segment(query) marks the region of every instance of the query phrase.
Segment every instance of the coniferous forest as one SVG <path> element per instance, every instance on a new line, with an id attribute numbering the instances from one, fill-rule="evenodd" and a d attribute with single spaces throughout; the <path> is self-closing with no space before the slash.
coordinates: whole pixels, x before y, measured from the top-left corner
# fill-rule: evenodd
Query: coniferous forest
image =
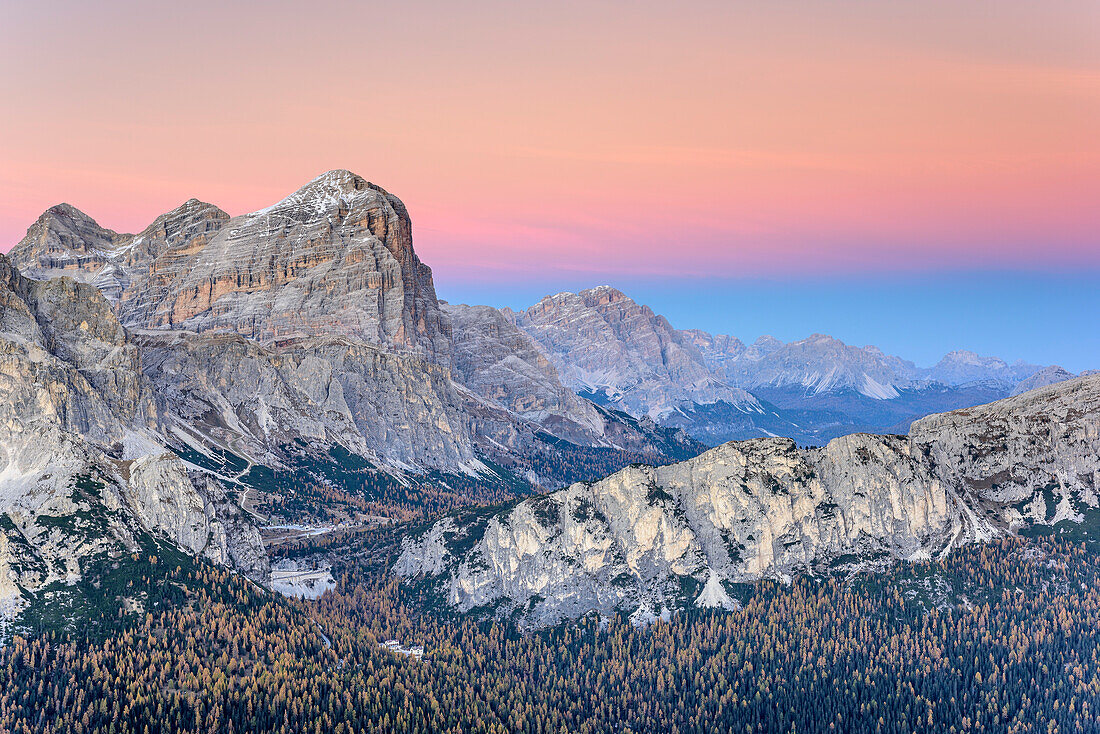
<path id="1" fill-rule="evenodd" d="M 604 732 L 1088 732 L 1100 729 L 1100 578 L 1095 557 L 1082 543 L 1062 539 L 1010 540 L 961 548 L 943 560 L 897 565 L 873 574 L 813 576 L 746 586 L 736 612 L 688 612 L 643 628 L 623 618 L 594 619 L 524 634 L 505 622 L 450 617 L 423 608 L 384 573 L 394 546 L 386 530 L 345 538 L 354 560 L 340 570 L 337 587 L 315 602 L 282 600 L 233 573 L 181 556 L 142 558 L 132 588 L 145 600 L 144 611 L 100 609 L 98 622 L 77 630 L 18 636 L 0 652 L 0 730 L 14 732 L 101 732 L 147 734 L 194 732 Z M 397 639 L 397 651 L 381 645 Z"/>

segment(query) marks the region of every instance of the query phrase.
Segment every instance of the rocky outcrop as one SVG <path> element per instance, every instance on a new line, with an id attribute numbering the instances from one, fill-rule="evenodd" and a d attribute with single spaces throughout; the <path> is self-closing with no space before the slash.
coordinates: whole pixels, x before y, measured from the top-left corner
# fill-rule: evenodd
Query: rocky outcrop
<path id="1" fill-rule="evenodd" d="M 14 263 L 35 278 L 51 278 L 78 269 L 85 280 L 101 285 L 116 301 L 121 322 L 128 327 L 234 331 L 265 344 L 280 344 L 307 337 L 337 335 L 448 364 L 450 335 L 437 304 L 430 270 L 413 253 L 410 221 L 404 205 L 395 196 L 347 171 L 330 171 L 269 208 L 231 219 L 216 207 L 193 200 L 164 215 L 139 235 L 117 235 L 98 227 L 89 217 L 66 205 L 49 211 L 9 253 Z"/>
<path id="2" fill-rule="evenodd" d="M 1035 389 L 1071 379 L 1076 376 L 1058 365 L 1052 365 L 1041 369 L 1029 377 L 1019 382 L 1012 391 L 1011 395 L 1015 396 Z"/>
<path id="3" fill-rule="evenodd" d="M 25 237 L 10 251 L 9 256 L 28 277 L 39 280 L 68 276 L 74 280 L 104 287 L 107 291 L 116 295 L 121 288 L 112 280 L 116 269 L 111 265 L 113 257 L 130 242 L 131 235 L 119 234 L 101 227 L 90 217 L 69 204 L 61 204 L 47 209 L 29 229 Z"/>
<path id="4" fill-rule="evenodd" d="M 514 320 L 493 307 L 444 304 L 444 311 L 450 319 L 455 337 L 453 346 L 455 379 L 478 396 L 556 435 L 574 439 L 585 432 L 597 441 L 604 433 L 604 420 L 599 410 L 588 401 L 582 399 L 562 384 L 556 368 Z"/>
<path id="5" fill-rule="evenodd" d="M 147 529 L 161 532 L 178 545 L 196 555 L 209 551 L 220 562 L 225 562 L 224 537 L 214 539 L 215 546 L 211 547 L 211 518 L 207 514 L 207 504 L 191 482 L 181 461 L 173 453 L 142 457 L 132 462 L 124 494 L 127 503 L 137 517 Z"/>
<path id="6" fill-rule="evenodd" d="M 253 554 L 265 555 L 257 534 L 228 503 L 215 503 L 202 477 L 188 475 L 177 458 L 163 455 L 164 416 L 158 401 L 143 375 L 140 354 L 97 287 L 67 278 L 36 282 L 23 277 L 0 255 L 0 534 L 4 538 L 0 555 L 0 575 L 18 586 L 18 598 L 0 599 L 0 605 L 14 615 L 25 601 L 24 591 L 32 595 L 52 583 L 78 580 L 90 559 L 130 553 L 137 547 L 139 534 L 150 533 L 219 562 L 233 562 L 230 546 L 253 546 Z M 263 579 L 263 561 L 241 568 Z M 0 579 L 0 592 L 9 587 Z"/>
<path id="7" fill-rule="evenodd" d="M 1063 381 L 989 404 L 927 417 L 913 423 L 910 440 L 923 451 L 941 474 L 967 498 L 980 516 L 992 508 L 999 523 L 1010 526 L 1048 524 L 1081 517 L 1088 509 L 1097 506 L 1100 489 L 1100 374 Z"/>
<path id="8" fill-rule="evenodd" d="M 761 409 L 756 400 L 744 391 L 725 384 L 715 377 L 691 341 L 670 326 L 666 319 L 610 287 L 602 286 L 595 289 L 549 296 L 525 311 L 516 314 L 517 322 L 539 345 L 558 370 L 564 383 L 571 389 L 592 394 L 633 415 L 647 415 L 658 420 L 682 407 L 723 402 L 753 411 Z"/>
<path id="9" fill-rule="evenodd" d="M 885 554 L 906 560 L 944 554 L 960 543 L 985 540 L 1023 525 L 1076 519 L 1100 506 L 1100 376 L 1081 378 L 986 406 L 919 420 L 909 437 L 858 434 L 835 439 L 823 448 L 800 450 L 788 439 L 763 439 L 726 444 L 685 462 L 664 467 L 633 466 L 593 484 L 577 484 L 555 493 L 525 500 L 504 511 L 442 520 L 418 537 L 407 539 L 395 570 L 407 579 L 422 578 L 450 605 L 461 612 L 491 608 L 537 626 L 592 611 L 636 610 L 644 616 L 663 606 L 725 605 L 731 584 L 826 565 L 843 557 Z"/>
<path id="10" fill-rule="evenodd" d="M 816 334 L 811 337 L 772 349 L 756 358 L 750 355 L 726 362 L 723 375 L 730 383 L 749 388 L 764 386 L 783 388 L 793 386 L 812 394 L 850 390 L 875 399 L 890 399 L 899 396 L 899 389 L 908 386 L 916 366 L 895 357 L 886 355 L 874 347 L 854 347 L 827 335 Z"/>
<path id="11" fill-rule="evenodd" d="M 348 171 L 330 171 L 271 207 L 236 218 L 195 198 L 161 216 L 136 236 L 110 233 L 70 206 L 46 212 L 11 255 L 38 278 L 50 278 L 79 261 L 78 274 L 101 289 L 141 352 L 141 372 L 152 389 L 168 442 L 181 440 L 202 453 L 211 446 L 258 464 L 286 465 L 285 445 L 325 452 L 336 444 L 389 471 L 468 473 L 481 471 L 476 453 L 523 470 L 533 451 L 544 452 L 546 444 L 534 437 L 540 433 L 581 446 L 661 453 L 666 437 L 614 417 L 563 386 L 553 365 L 511 317 L 488 307 L 452 307 L 448 316 L 437 303 L 430 271 L 413 252 L 409 217 L 399 199 Z"/>
<path id="12" fill-rule="evenodd" d="M 650 451 L 665 439 L 617 419 L 563 386 L 554 367 L 512 319 L 490 307 L 454 307 L 445 315 L 436 298 L 430 272 L 413 251 L 409 216 L 399 199 L 348 171 L 330 171 L 271 207 L 234 219 L 214 206 L 194 199 L 161 216 L 136 236 L 107 232 L 72 207 L 58 207 L 44 215 L 12 253 L 13 260 L 39 278 L 50 278 L 77 261 L 82 278 L 102 289 L 113 311 L 141 351 L 139 372 L 152 387 L 164 434 L 171 443 L 181 440 L 203 453 L 210 445 L 256 463 L 284 465 L 286 445 L 324 452 L 336 444 L 389 471 L 476 473 L 482 469 L 475 454 L 491 456 L 510 466 L 529 463 L 527 453 L 546 449 L 535 437 L 540 432 L 581 446 Z"/>
<path id="13" fill-rule="evenodd" d="M 259 531 L 236 504 L 230 501 L 223 487 L 208 477 L 189 476 L 183 463 L 174 453 L 141 457 L 129 466 L 129 479 L 124 486 L 123 498 L 146 530 L 162 535 L 193 555 L 201 555 L 218 564 L 236 567 L 253 579 L 267 580 L 271 568 Z"/>
<path id="14" fill-rule="evenodd" d="M 1040 370 L 1040 366 L 1018 361 L 1010 365 L 1001 358 L 982 356 L 967 350 L 955 350 L 945 355 L 939 362 L 922 375 L 927 379 L 947 385 L 958 385 L 981 381 L 993 381 L 1010 388 L 1031 376 Z"/>
<path id="15" fill-rule="evenodd" d="M 197 334 L 149 330 L 136 332 L 133 338 L 142 350 L 145 375 L 172 415 L 176 431 L 216 446 L 224 446 L 254 462 L 278 465 L 284 457 L 283 447 L 297 444 L 322 448 L 336 444 L 379 465 L 418 471 L 430 468 L 469 473 L 477 468 L 470 423 L 446 367 L 411 356 L 388 353 L 361 342 L 329 337 L 302 340 L 282 347 L 266 347 L 235 334 Z"/>

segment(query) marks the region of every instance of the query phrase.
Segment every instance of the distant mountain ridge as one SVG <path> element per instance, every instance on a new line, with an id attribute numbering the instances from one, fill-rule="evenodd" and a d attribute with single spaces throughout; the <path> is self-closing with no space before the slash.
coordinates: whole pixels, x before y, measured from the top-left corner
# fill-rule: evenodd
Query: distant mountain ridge
<path id="1" fill-rule="evenodd" d="M 67 276 L 97 285 L 115 305 L 123 325 L 133 328 L 180 328 L 193 331 L 235 331 L 264 345 L 326 334 L 349 337 L 393 351 L 409 351 L 436 361 L 447 358 L 450 333 L 437 305 L 430 269 L 419 261 L 412 248 L 410 220 L 401 200 L 348 171 L 329 171 L 269 208 L 232 218 L 216 207 L 193 199 L 159 217 L 138 235 L 117 234 L 99 227 L 91 218 L 67 204 L 46 211 L 8 255 L 31 278 Z"/>
<path id="2" fill-rule="evenodd" d="M 711 445 L 730 439 L 783 434 L 814 445 L 851 431 L 898 432 L 919 416 L 1005 397 L 1031 380 L 1063 379 L 1070 374 L 958 350 L 926 369 L 870 346 L 856 347 L 820 333 L 788 344 L 766 335 L 747 345 L 736 337 L 673 328 L 665 318 L 610 286 L 548 296 L 519 313 L 487 306 L 443 305 L 437 300 L 431 269 L 415 256 L 409 213 L 398 198 L 349 171 L 328 171 L 270 207 L 236 217 L 195 198 L 162 215 L 138 234 L 116 234 L 67 203 L 47 209 L 9 256 L 26 276 L 40 280 L 65 275 L 99 288 L 127 329 L 192 332 L 200 336 L 186 342 L 196 356 L 210 335 L 234 331 L 260 347 L 254 358 L 271 360 L 282 349 L 315 350 L 322 339 L 328 355 L 369 346 L 382 352 L 371 377 L 336 371 L 348 412 L 308 409 L 288 425 L 315 426 L 297 440 L 343 443 L 352 451 L 392 466 L 457 471 L 472 470 L 476 454 L 511 463 L 531 445 L 539 431 L 582 446 L 649 451 L 668 442 L 619 422 L 592 402 L 689 434 Z M 221 415 L 241 445 L 275 459 L 263 417 L 233 418 L 250 407 L 223 396 L 203 415 Z M 381 409 L 387 393 L 422 396 L 427 423 L 449 427 L 439 436 L 401 430 L 406 411 Z M 434 383 L 413 379 L 419 360 L 451 372 Z M 225 427 L 212 424 L 204 429 L 211 438 L 229 440 Z M 304 377 L 332 385 L 329 371 Z M 364 391 L 381 370 L 388 376 Z"/>
<path id="3" fill-rule="evenodd" d="M 413 252 L 410 219 L 400 200 L 349 171 L 330 171 L 267 209 L 236 217 L 194 199 L 159 217 L 139 234 L 112 233 L 69 204 L 49 208 L 0 264 L 0 521 L 0 639 L 30 606 L 39 607 L 61 587 L 97 588 L 104 568 L 126 574 L 131 561 L 167 546 L 238 569 L 261 583 L 270 582 L 270 564 L 261 531 L 279 523 L 360 522 L 379 508 L 394 515 L 502 498 L 591 478 L 640 460 L 668 461 L 694 455 L 704 448 L 681 432 L 596 405 L 567 390 L 527 334 L 494 308 L 445 307 L 436 298 L 430 270 Z"/>
<path id="4" fill-rule="evenodd" d="M 766 335 L 747 345 L 734 336 L 710 334 L 697 329 L 677 330 L 664 318 L 608 285 L 587 290 L 545 297 L 535 305 L 516 314 L 516 324 L 526 330 L 558 368 L 567 386 L 635 415 L 646 414 L 663 423 L 680 428 L 707 443 L 771 435 L 791 436 L 804 443 L 821 444 L 833 437 L 856 431 L 905 433 L 911 421 L 928 414 L 973 405 L 1008 396 L 1040 373 L 1052 381 L 1073 376 L 1064 370 L 1019 362 L 1011 365 L 1000 359 L 959 350 L 948 353 L 935 366 L 924 368 L 872 346 L 857 347 L 820 333 L 788 344 Z"/>
<path id="5" fill-rule="evenodd" d="M 575 293 L 562 293 L 544 298 L 528 309 L 515 314 L 516 323 L 541 345 L 562 376 L 566 385 L 589 394 L 602 393 L 605 400 L 622 407 L 632 414 L 646 414 L 657 420 L 683 406 L 722 402 L 750 411 L 759 411 L 760 407 L 751 395 L 720 380 L 708 369 L 694 343 L 681 332 L 672 328 L 666 319 L 608 285 Z"/>
<path id="6" fill-rule="evenodd" d="M 235 332 L 261 346 L 260 355 L 320 339 L 348 339 L 394 356 L 378 362 L 405 383 L 417 369 L 407 358 L 437 364 L 452 373 L 423 396 L 438 416 L 429 422 L 451 427 L 439 440 L 425 435 L 404 438 L 390 417 L 368 417 L 365 406 L 386 403 L 376 387 L 372 399 L 323 429 L 312 428 L 309 440 L 338 441 L 370 459 L 404 466 L 466 471 L 478 453 L 508 463 L 524 452 L 540 430 L 582 446 L 649 451 L 666 441 L 609 423 L 592 402 L 687 433 L 708 444 L 754 436 L 785 435 L 814 445 L 851 431 L 899 432 L 921 415 L 1006 397 L 1043 368 L 958 350 L 927 369 L 873 347 L 856 347 L 820 333 L 788 344 L 766 335 L 747 345 L 736 337 L 672 328 L 667 319 L 610 286 L 548 296 L 519 313 L 485 306 L 443 305 L 437 300 L 431 271 L 413 252 L 410 217 L 398 198 L 348 171 L 329 171 L 266 209 L 236 217 L 194 198 L 159 217 L 139 234 L 115 234 L 70 205 L 53 206 L 39 218 L 9 256 L 28 277 L 41 279 L 65 275 L 99 287 L 127 328 L 189 331 L 201 335 Z M 250 428 L 252 448 L 272 443 Z M 230 419 L 229 424 L 260 427 L 265 421 Z M 302 408 L 309 415 L 293 425 L 307 424 L 318 411 Z M 1045 379 L 1067 376 L 1052 370 Z"/>

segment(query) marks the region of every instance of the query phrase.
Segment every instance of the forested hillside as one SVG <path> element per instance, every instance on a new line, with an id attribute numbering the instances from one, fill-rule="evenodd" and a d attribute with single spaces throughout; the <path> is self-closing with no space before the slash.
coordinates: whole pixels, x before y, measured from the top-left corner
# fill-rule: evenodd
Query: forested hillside
<path id="1" fill-rule="evenodd" d="M 621 618 L 594 618 L 524 637 L 508 624 L 425 613 L 379 572 L 393 556 L 393 536 L 385 532 L 345 538 L 358 560 L 339 573 L 338 588 L 315 602 L 284 602 L 229 571 L 206 565 L 164 571 L 185 602 L 131 614 L 120 608 L 115 632 L 88 637 L 79 633 L 15 639 L 0 655 L 0 730 L 16 732 L 334 732 L 550 732 L 655 731 L 898 732 L 1095 732 L 1100 696 L 1100 660 L 1095 631 L 1100 623 L 1100 579 L 1094 554 L 1081 541 L 1011 539 L 959 549 L 944 561 L 897 565 L 870 576 L 803 577 L 787 585 L 769 581 L 743 588 L 736 612 L 694 612 L 640 628 Z"/>

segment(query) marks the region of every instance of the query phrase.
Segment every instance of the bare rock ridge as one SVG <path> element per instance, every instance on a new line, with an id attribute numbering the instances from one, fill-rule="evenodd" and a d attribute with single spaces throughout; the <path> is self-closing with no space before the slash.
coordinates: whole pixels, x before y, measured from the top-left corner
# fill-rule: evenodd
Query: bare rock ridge
<path id="1" fill-rule="evenodd" d="M 607 285 L 588 290 L 549 296 L 515 316 L 517 324 L 537 342 L 570 388 L 636 416 L 647 415 L 668 426 L 679 428 L 710 446 L 731 439 L 781 435 L 817 446 L 836 436 L 854 432 L 901 433 L 920 416 L 996 400 L 1039 384 L 1027 381 L 1042 369 L 1037 364 L 1013 363 L 960 350 L 949 353 L 938 364 L 924 369 L 872 346 L 857 347 L 820 333 L 788 344 L 764 335 L 749 345 L 732 336 L 672 328 L 664 318 Z M 1048 380 L 1072 375 L 1045 371 Z"/>
<path id="2" fill-rule="evenodd" d="M 454 375 L 456 380 L 484 399 L 531 422 L 548 426 L 553 422 L 562 424 L 557 432 L 601 436 L 604 431 L 604 419 L 599 410 L 589 402 L 582 399 L 562 384 L 556 368 L 538 348 L 530 337 L 502 312 L 492 307 L 443 304 L 444 311 L 451 320 L 456 337 L 453 344 Z"/>
<path id="3" fill-rule="evenodd" d="M 478 453 L 521 470 L 539 432 L 583 446 L 598 446 L 663 455 L 645 427 L 618 419 L 569 391 L 529 336 L 502 313 L 489 307 L 452 307 L 447 314 L 437 300 L 430 271 L 413 251 L 410 217 L 400 200 L 349 171 L 330 171 L 270 207 L 236 218 L 195 198 L 159 217 L 138 235 L 112 233 L 67 204 L 48 210 L 10 254 L 14 263 L 38 280 L 67 275 L 99 287 L 143 354 L 142 371 L 161 404 L 172 441 L 182 440 L 191 450 L 225 449 L 252 462 L 277 466 L 288 461 L 287 445 L 321 451 L 336 445 L 392 471 L 482 472 Z M 464 331 L 455 337 L 452 322 Z"/>
<path id="4" fill-rule="evenodd" d="M 446 364 L 450 334 L 437 305 L 430 270 L 413 253 L 410 218 L 400 200 L 348 171 L 329 171 L 271 207 L 233 219 L 212 205 L 193 200 L 160 217 L 138 235 L 117 235 L 66 204 L 47 211 L 9 255 L 30 277 L 45 278 L 78 272 L 81 279 L 102 286 L 118 303 L 119 318 L 127 327 L 235 331 L 267 345 L 326 333 L 349 337 L 396 351 L 409 351 Z"/>
<path id="5" fill-rule="evenodd" d="M 547 297 L 516 316 L 517 323 L 538 342 L 571 389 L 596 395 L 634 415 L 646 415 L 658 420 L 686 405 L 726 402 L 748 412 L 758 412 L 762 409 L 751 395 L 716 378 L 691 340 L 670 326 L 667 320 L 612 288 L 603 286 L 576 294 L 563 293 Z"/>
<path id="6" fill-rule="evenodd" d="M 60 205 L 45 212 L 11 254 L 16 266 L 0 255 L 0 513 L 0 605 L 7 620 L 54 585 L 79 580 L 89 565 L 165 542 L 266 581 L 270 567 L 259 532 L 226 488 L 241 496 L 240 480 L 256 464 L 269 471 L 293 467 L 294 458 L 333 460 L 336 445 L 398 475 L 436 470 L 477 475 L 488 472 L 479 453 L 524 471 L 526 451 L 554 452 L 557 439 L 660 458 L 685 453 L 670 431 L 610 413 L 564 388 L 553 366 L 514 321 L 490 307 L 454 307 L 446 314 L 436 299 L 430 271 L 413 253 L 409 217 L 399 200 L 350 172 L 334 170 L 271 207 L 239 218 L 194 199 L 163 215 L 138 234 L 111 233 L 71 206 Z M 224 475 L 215 468 L 227 453 L 247 467 Z M 562 481 L 532 474 L 531 480 L 558 487 Z M 466 336 L 454 339 L 451 320 L 459 322 Z"/>
<path id="7" fill-rule="evenodd" d="M 461 612 L 490 609 L 537 626 L 595 611 L 607 614 L 621 609 L 650 619 L 663 608 L 732 605 L 732 584 L 828 565 L 844 556 L 883 553 L 905 560 L 945 554 L 961 543 L 978 542 L 1028 526 L 1079 521 L 1100 508 L 1100 376 L 1086 376 L 986 405 L 925 418 L 915 423 L 909 437 L 854 434 L 832 440 L 824 448 L 798 449 L 790 439 L 768 438 L 725 444 L 687 461 L 663 467 L 633 466 L 592 484 L 579 483 L 551 494 L 525 500 L 503 511 L 444 518 L 405 542 L 394 570 L 410 582 L 427 583 L 447 604 Z"/>
<path id="8" fill-rule="evenodd" d="M 257 464 L 279 467 L 288 458 L 287 447 L 298 446 L 324 456 L 327 447 L 337 445 L 378 465 L 410 470 L 431 468 L 475 473 L 480 465 L 474 453 L 470 422 L 447 369 L 437 363 L 381 350 L 366 343 L 332 337 L 303 339 L 281 347 L 265 346 L 234 333 L 196 334 L 180 330 L 143 330 L 134 332 L 132 339 L 142 352 L 144 375 L 171 415 L 171 434 L 198 452 L 220 446 Z"/>
<path id="9" fill-rule="evenodd" d="M 1055 364 L 1044 368 L 1036 372 L 1016 385 L 1011 394 L 1016 395 L 1041 387 L 1072 379 L 1076 375 Z"/>
<path id="10" fill-rule="evenodd" d="M 10 254 L 14 263 L 39 280 L 70 274 L 102 288 L 122 324 L 132 330 L 144 357 L 142 370 L 164 408 L 171 437 L 201 452 L 212 446 L 231 451 L 250 461 L 277 465 L 286 458 L 285 445 L 328 446 L 337 444 L 380 465 L 413 470 L 477 471 L 472 434 L 448 370 L 451 360 L 451 324 L 438 306 L 430 271 L 413 253 L 409 215 L 399 199 L 348 171 L 330 171 L 265 210 L 233 218 L 216 207 L 193 199 L 160 217 L 137 235 L 120 235 L 100 228 L 89 217 L 66 205 L 47 211 Z"/>
<path id="11" fill-rule="evenodd" d="M 345 414 L 331 425 L 287 438 L 336 441 L 350 422 L 358 427 L 344 445 L 367 458 L 413 468 L 468 469 L 475 453 L 514 454 L 533 432 L 544 431 L 558 438 L 591 446 L 645 443 L 644 430 L 630 438 L 620 421 L 609 437 L 607 421 L 590 404 L 565 394 L 571 391 L 638 418 L 646 417 L 711 445 L 730 439 L 783 434 L 814 445 L 853 431 L 902 432 L 916 417 L 1005 397 L 1040 369 L 956 350 L 927 370 L 871 347 L 854 347 L 822 334 L 787 344 L 766 336 L 747 346 L 734 337 L 673 329 L 665 318 L 608 286 L 549 296 L 519 314 L 477 306 L 444 310 L 436 299 L 431 273 L 413 251 L 410 218 L 400 200 L 349 171 L 329 171 L 270 207 L 237 218 L 193 198 L 135 235 L 110 232 L 70 205 L 48 209 L 10 254 L 16 265 L 36 280 L 65 275 L 100 287 L 123 325 L 132 329 L 185 331 L 203 335 L 238 333 L 273 354 L 304 341 L 333 338 L 416 360 L 407 364 L 388 359 L 378 384 L 389 385 L 424 362 L 454 368 L 452 387 L 437 381 L 429 395 L 410 388 L 426 406 L 420 415 L 449 427 L 442 445 L 421 446 L 419 436 L 404 440 L 406 411 L 373 432 L 363 428 L 378 418 L 374 399 L 362 415 Z M 225 373 L 226 392 L 244 390 Z M 294 423 L 316 423 L 313 412 Z M 265 421 L 228 421 L 246 427 Z M 240 444 L 257 445 L 254 434 Z"/>
<path id="12" fill-rule="evenodd" d="M 258 533 L 241 511 L 203 476 L 190 474 L 176 455 L 167 452 L 160 440 L 165 423 L 160 403 L 141 373 L 140 355 L 97 287 L 67 278 L 36 282 L 20 275 L 6 258 L 0 255 L 0 514 L 0 581 L 2 618 L 9 619 L 35 596 L 55 583 L 71 583 L 81 578 L 85 564 L 93 559 L 118 557 L 144 548 L 142 538 L 160 538 L 219 563 L 232 564 L 259 581 L 267 577 L 267 560 Z"/>

